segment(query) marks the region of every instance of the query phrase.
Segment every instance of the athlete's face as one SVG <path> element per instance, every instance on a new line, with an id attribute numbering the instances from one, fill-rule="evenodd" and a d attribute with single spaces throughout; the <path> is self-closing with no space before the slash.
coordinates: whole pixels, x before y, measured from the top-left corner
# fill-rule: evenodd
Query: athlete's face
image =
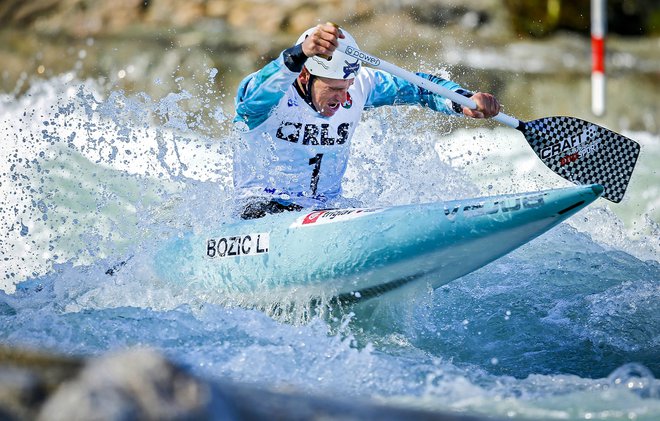
<path id="1" fill-rule="evenodd" d="M 329 117 L 333 115 L 338 111 L 342 104 L 347 101 L 347 93 L 349 88 L 353 83 L 353 79 L 346 80 L 336 79 L 332 79 L 321 77 L 315 77 L 312 83 L 311 96 L 312 101 L 318 112 L 324 116 Z"/>

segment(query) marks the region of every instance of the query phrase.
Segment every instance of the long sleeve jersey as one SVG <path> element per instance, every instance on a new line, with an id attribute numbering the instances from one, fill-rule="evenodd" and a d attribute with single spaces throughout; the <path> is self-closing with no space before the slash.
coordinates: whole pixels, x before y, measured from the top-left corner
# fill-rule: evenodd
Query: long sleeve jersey
<path id="1" fill-rule="evenodd" d="M 293 65 L 289 56 L 291 48 L 260 70 L 248 76 L 240 83 L 236 99 L 236 116 L 233 120 L 241 138 L 234 150 L 234 184 L 240 198 L 256 198 L 296 204 L 304 207 L 321 208 L 341 194 L 341 181 L 347 166 L 352 137 L 365 109 L 387 105 L 417 104 L 448 114 L 458 114 L 449 100 L 385 72 L 362 67 L 348 91 L 347 100 L 333 116 L 326 117 L 317 112 L 299 93 L 294 84 L 302 66 Z M 418 73 L 419 75 L 454 91 L 468 93 L 455 83 L 435 76 Z"/>

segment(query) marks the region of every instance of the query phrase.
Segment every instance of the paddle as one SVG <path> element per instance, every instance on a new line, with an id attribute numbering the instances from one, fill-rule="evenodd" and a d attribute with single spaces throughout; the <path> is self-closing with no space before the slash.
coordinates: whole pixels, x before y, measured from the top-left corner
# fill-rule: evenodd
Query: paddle
<path id="1" fill-rule="evenodd" d="M 574 117 L 551 117 L 525 122 L 500 112 L 493 119 L 522 132 L 531 147 L 544 164 L 557 174 L 574 183 L 581 184 L 601 184 L 605 189 L 603 197 L 615 203 L 621 202 L 626 190 L 640 151 L 640 145 L 631 139 L 600 126 Z M 338 50 L 358 59 L 375 68 L 380 69 L 434 93 L 438 94 L 470 109 L 476 109 L 475 101 L 376 57 L 347 45 L 340 40 Z"/>

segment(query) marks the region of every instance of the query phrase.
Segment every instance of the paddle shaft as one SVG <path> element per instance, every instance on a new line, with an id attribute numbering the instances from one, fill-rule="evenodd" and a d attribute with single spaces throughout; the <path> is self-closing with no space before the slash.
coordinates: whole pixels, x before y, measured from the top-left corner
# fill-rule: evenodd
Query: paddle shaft
<path id="1" fill-rule="evenodd" d="M 449 99 L 452 101 L 471 109 L 476 109 L 477 105 L 473 100 L 458 93 L 439 85 L 427 79 L 421 77 L 416 74 L 401 68 L 393 64 L 347 45 L 340 40 L 338 50 L 363 62 L 373 67 L 387 72 L 425 89 Z M 520 129 L 524 124 L 519 120 L 501 112 L 492 118 L 493 119 L 512 128 Z"/>

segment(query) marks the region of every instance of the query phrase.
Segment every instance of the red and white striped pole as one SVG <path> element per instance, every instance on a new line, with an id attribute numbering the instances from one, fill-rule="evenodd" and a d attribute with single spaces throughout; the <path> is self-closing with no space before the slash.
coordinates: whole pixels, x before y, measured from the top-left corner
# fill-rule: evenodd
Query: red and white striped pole
<path id="1" fill-rule="evenodd" d="M 592 72 L 591 76 L 592 82 L 592 112 L 597 116 L 602 116 L 605 112 L 606 83 L 605 74 L 605 56 L 606 14 L 606 0 L 591 0 L 591 35 L 592 57 Z"/>

